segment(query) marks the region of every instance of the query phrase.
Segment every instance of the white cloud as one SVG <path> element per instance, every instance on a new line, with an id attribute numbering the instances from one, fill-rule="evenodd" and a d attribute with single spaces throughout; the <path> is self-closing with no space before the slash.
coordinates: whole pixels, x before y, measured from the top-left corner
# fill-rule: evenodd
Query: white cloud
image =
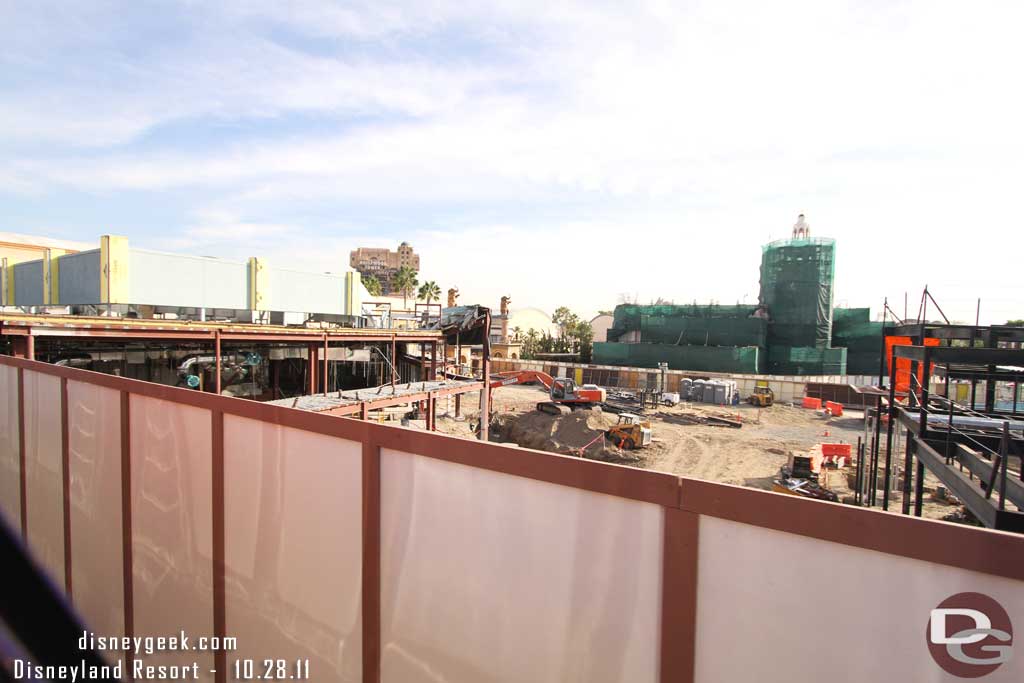
<path id="1" fill-rule="evenodd" d="M 1018 316 L 1022 291 L 1012 275 L 1022 242 L 1017 183 L 1022 174 L 1024 95 L 1014 86 L 1024 50 L 1016 36 L 1024 6 L 985 2 L 821 3 L 479 3 L 354 4 L 246 2 L 219 7 L 191 4 L 196 16 L 185 35 L 137 62 L 116 51 L 102 52 L 98 78 L 50 87 L 43 82 L 0 102 L 0 125 L 15 142 L 59 143 L 44 153 L 12 155 L 0 163 L 0 182 L 7 191 L 194 193 L 195 222 L 173 244 L 181 248 L 266 249 L 328 270 L 362 242 L 381 242 L 373 224 L 345 213 L 362 204 L 392 207 L 406 235 L 424 255 L 424 276 L 492 301 L 511 292 L 519 305 L 549 308 L 565 303 L 590 311 L 611 306 L 619 293 L 729 302 L 756 295 L 760 243 L 786 234 L 797 211 L 806 210 L 817 232 L 839 238 L 838 299 L 868 306 L 928 283 L 958 318 L 972 315 L 975 291 L 991 304 L 993 318 Z M 160 146 L 117 147 L 165 124 L 215 116 L 226 124 L 282 121 L 312 112 L 332 123 L 302 133 L 254 135 L 180 149 Z M 337 205 L 338 219 L 325 223 L 302 218 L 304 206 Z M 965 273 L 949 254 L 991 259 L 983 273 Z M 268 26 L 302 38 L 271 41 Z M 295 207 L 295 219 L 268 220 Z"/>

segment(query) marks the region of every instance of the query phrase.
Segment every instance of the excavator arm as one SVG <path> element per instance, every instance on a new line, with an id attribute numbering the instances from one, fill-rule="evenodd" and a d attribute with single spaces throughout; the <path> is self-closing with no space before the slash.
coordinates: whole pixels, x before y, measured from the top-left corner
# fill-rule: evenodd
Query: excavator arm
<path id="1" fill-rule="evenodd" d="M 550 391 L 554 381 L 550 375 L 541 371 L 525 370 L 493 373 L 490 378 L 490 386 L 492 389 L 517 384 L 523 384 L 531 382 L 540 382 Z"/>

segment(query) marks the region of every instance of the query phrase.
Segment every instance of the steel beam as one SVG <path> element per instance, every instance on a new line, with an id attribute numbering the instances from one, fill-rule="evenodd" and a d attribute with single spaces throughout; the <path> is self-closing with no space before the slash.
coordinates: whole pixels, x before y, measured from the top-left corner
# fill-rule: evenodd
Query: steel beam
<path id="1" fill-rule="evenodd" d="M 933 347 L 899 345 L 893 347 L 893 352 L 896 357 L 920 361 L 924 361 L 926 348 L 932 362 L 941 363 L 961 363 L 971 365 L 995 365 L 1018 366 L 1024 361 L 1024 350 L 1012 349 L 952 347 L 931 346 Z"/>
<path id="2" fill-rule="evenodd" d="M 993 469 L 993 465 L 981 456 L 979 452 L 964 444 L 958 443 L 955 446 L 954 456 L 969 472 L 983 481 L 991 480 Z M 1007 477 L 1006 498 L 1019 507 L 1024 509 L 1024 483 L 1009 477 Z M 943 444 L 941 440 L 932 438 L 928 442 L 932 447 L 937 449 Z"/>
<path id="3" fill-rule="evenodd" d="M 955 468 L 946 465 L 943 456 L 925 441 L 914 436 L 915 452 L 918 458 L 951 492 L 958 497 L 971 512 L 987 527 L 1002 530 L 1024 533 L 1024 513 L 1006 510 L 998 510 L 992 501 L 986 499 L 983 491 L 966 475 Z"/>

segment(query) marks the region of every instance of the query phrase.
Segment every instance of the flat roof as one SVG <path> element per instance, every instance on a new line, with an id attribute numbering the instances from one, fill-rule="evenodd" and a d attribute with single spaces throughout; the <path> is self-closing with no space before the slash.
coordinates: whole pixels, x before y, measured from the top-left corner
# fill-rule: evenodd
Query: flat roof
<path id="1" fill-rule="evenodd" d="M 252 324 L 223 321 L 202 321 L 66 315 L 38 315 L 14 313 L 0 313 L 0 334 L 47 336 L 101 337 L 200 340 L 215 339 L 218 335 L 222 340 L 323 342 L 325 335 L 328 341 L 380 341 L 394 339 L 402 341 L 439 341 L 444 337 L 440 331 L 421 329 L 410 330 L 393 328 L 355 328 L 333 327 L 326 328 Z"/>

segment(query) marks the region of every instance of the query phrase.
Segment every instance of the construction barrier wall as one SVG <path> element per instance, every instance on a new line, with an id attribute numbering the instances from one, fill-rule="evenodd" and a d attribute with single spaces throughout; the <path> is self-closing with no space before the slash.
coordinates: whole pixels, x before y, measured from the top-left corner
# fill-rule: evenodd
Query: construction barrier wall
<path id="1" fill-rule="evenodd" d="M 97 634 L 145 637 L 178 633 L 237 637 L 237 651 L 163 652 L 140 656 L 144 665 L 200 662 L 200 680 L 226 681 L 236 659 L 309 658 L 309 680 L 355 682 L 518 681 L 619 682 L 820 681 L 835 677 L 837 656 L 807 656 L 791 667 L 778 653 L 792 651 L 795 636 L 802 652 L 833 653 L 841 643 L 843 679 L 938 680 L 942 675 L 926 646 L 925 629 L 932 609 L 956 592 L 981 592 L 997 601 L 1018 621 L 1024 616 L 1024 537 L 884 513 L 478 441 L 312 413 L 0 356 L 0 508 L 7 523 L 19 529 L 36 559 Z M 1005 663 L 993 680 L 1021 680 L 1024 657 Z M 794 600 L 812 596 L 814 609 L 794 609 Z"/>
<path id="2" fill-rule="evenodd" d="M 617 364 L 642 367 L 657 367 L 660 362 L 667 362 L 672 369 L 699 371 L 750 373 L 761 372 L 761 350 L 757 347 L 697 346 L 677 346 L 669 344 L 622 343 L 612 342 L 594 342 L 592 356 L 596 364 Z"/>
<path id="3" fill-rule="evenodd" d="M 665 374 L 666 385 L 663 391 L 678 392 L 681 379 L 726 379 L 735 381 L 741 397 L 745 398 L 753 394 L 755 388 L 760 386 L 772 388 L 777 402 L 797 403 L 805 396 L 827 395 L 833 401 L 832 397 L 856 395 L 852 387 L 869 386 L 877 381 L 877 377 L 846 375 L 814 376 L 774 376 L 768 375 L 690 372 L 686 371 L 668 370 Z M 524 370 L 533 370 L 545 372 L 553 377 L 571 377 L 579 384 L 588 383 L 603 387 L 630 390 L 653 389 L 660 388 L 660 371 L 651 369 L 632 367 L 574 364 L 553 364 L 545 361 L 501 360 L 492 360 L 492 372 Z M 860 400 L 851 400 L 851 404 L 860 405 Z"/>

